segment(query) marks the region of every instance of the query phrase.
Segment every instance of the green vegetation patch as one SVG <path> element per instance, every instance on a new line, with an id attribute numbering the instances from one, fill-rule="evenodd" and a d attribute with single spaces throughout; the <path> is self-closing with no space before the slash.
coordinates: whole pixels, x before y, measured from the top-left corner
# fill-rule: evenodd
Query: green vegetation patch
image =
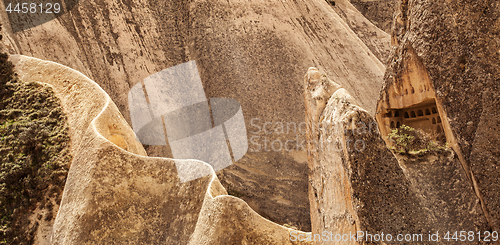
<path id="1" fill-rule="evenodd" d="M 448 147 L 447 143 L 443 145 L 434 140 L 431 139 L 430 135 L 421 130 L 410 127 L 403 124 L 398 128 L 391 130 L 388 136 L 389 139 L 394 145 L 390 148 L 397 153 L 403 154 L 414 153 L 422 153 L 432 151 L 438 151 L 447 149 Z"/>
<path id="2" fill-rule="evenodd" d="M 59 101 L 55 96 L 51 88 L 36 82 L 25 82 L 18 79 L 13 72 L 13 67 L 6 54 L 0 54 L 0 196 L 0 244 L 32 244 L 35 233 L 41 220 L 53 220 L 54 216 L 52 199 L 60 203 L 62 192 L 71 158 L 69 151 L 69 139 L 66 124 L 66 117 L 61 108 Z M 31 221 L 27 218 L 33 214 L 36 208 L 48 210 L 43 216 L 39 214 L 35 221 Z"/>

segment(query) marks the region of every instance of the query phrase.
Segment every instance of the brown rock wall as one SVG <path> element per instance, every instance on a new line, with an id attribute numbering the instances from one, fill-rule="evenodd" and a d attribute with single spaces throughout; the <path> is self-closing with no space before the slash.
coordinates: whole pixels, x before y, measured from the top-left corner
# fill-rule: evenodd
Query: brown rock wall
<path id="1" fill-rule="evenodd" d="M 3 41 L 11 53 L 18 53 L 57 62 L 76 69 L 97 82 L 112 99 L 126 120 L 130 123 L 127 96 L 129 89 L 146 77 L 163 69 L 192 60 L 196 61 L 207 97 L 222 97 L 236 99 L 241 103 L 249 139 L 254 135 L 256 144 L 249 143 L 250 149 L 246 156 L 234 165 L 218 173 L 222 183 L 234 194 L 242 197 L 259 213 L 275 221 L 300 226 L 305 230 L 309 230 L 305 152 L 303 144 L 304 135 L 297 130 L 282 134 L 274 133 L 268 134 L 252 126 L 251 120 L 260 127 L 267 122 L 275 123 L 272 127 L 267 126 L 267 130 L 274 130 L 277 122 L 301 124 L 305 115 L 298 109 L 303 105 L 301 83 L 303 73 L 309 66 L 316 66 L 325 71 L 355 97 L 364 108 L 373 113 L 385 68 L 374 53 L 388 49 L 389 41 L 385 33 L 385 39 L 371 39 L 369 33 L 374 32 L 378 38 L 380 31 L 370 24 L 362 30 L 369 34 L 363 38 L 348 27 L 356 24 L 361 27 L 366 20 L 359 14 L 354 13 L 349 25 L 324 1 L 261 1 L 215 1 L 97 0 L 93 1 L 79 1 L 75 8 L 58 18 L 24 31 L 12 33 L 4 10 L 0 16 L 6 27 Z M 149 156 L 172 157 L 167 147 L 152 146 L 147 148 Z M 272 150 L 269 143 L 275 141 L 285 143 L 288 139 L 297 147 L 289 152 L 283 149 Z M 120 137 L 110 135 L 118 145 L 122 145 Z M 367 39 L 372 44 L 364 44 Z"/>
<path id="2" fill-rule="evenodd" d="M 493 112 L 500 108 L 498 103 L 500 78 L 499 70 L 500 58 L 500 44 L 497 38 L 500 30 L 500 4 L 496 1 L 400 1 L 397 23 L 393 32 L 393 42 L 397 47 L 388 64 L 383 91 L 387 91 L 403 70 L 407 58 L 406 53 L 413 49 L 416 55 L 429 75 L 432 87 L 435 91 L 436 100 L 444 122 L 450 124 L 445 130 L 448 140 L 452 139 L 452 145 L 460 159 L 464 168 L 471 177 L 477 193 L 481 200 L 490 225 L 495 229 L 499 229 L 498 190 L 500 175 L 500 166 L 497 151 L 493 145 L 500 137 L 496 116 Z"/>
<path id="3" fill-rule="evenodd" d="M 52 231 L 51 244 L 241 244 L 311 244 L 307 242 L 292 242 L 289 235 L 292 231 L 305 237 L 306 233 L 281 226 L 260 216 L 239 198 L 229 196 L 218 180 L 210 165 L 197 160 L 181 160 L 147 157 L 141 145 L 136 141 L 132 130 L 127 124 L 110 98 L 98 85 L 77 71 L 56 63 L 23 56 L 14 56 L 13 60 L 19 77 L 28 80 L 42 80 L 52 86 L 56 95 L 61 99 L 61 104 L 68 117 L 68 123 L 71 140 L 71 152 L 74 157 L 68 175 L 60 207 Z M 186 167 L 211 173 L 196 180 L 182 183 L 179 179 L 178 171 Z M 115 144 L 112 140 L 117 138 L 121 139 L 122 146 Z"/>

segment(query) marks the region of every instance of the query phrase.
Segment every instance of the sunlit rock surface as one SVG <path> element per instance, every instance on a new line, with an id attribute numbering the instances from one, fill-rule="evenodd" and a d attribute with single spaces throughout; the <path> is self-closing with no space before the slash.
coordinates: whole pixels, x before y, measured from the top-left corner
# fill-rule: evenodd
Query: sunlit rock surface
<path id="1" fill-rule="evenodd" d="M 500 105 L 500 43 L 498 37 L 500 33 L 500 3 L 496 1 L 479 2 L 475 1 L 401 1 L 397 10 L 394 28 L 392 34 L 392 43 L 397 47 L 390 58 L 380 99 L 377 109 L 377 119 L 381 124 L 382 131 L 388 127 L 383 116 L 387 108 L 409 108 L 417 106 L 427 98 L 433 98 L 437 106 L 446 140 L 455 152 L 470 183 L 474 189 L 490 226 L 495 230 L 500 229 L 500 157 L 498 144 L 500 140 L 500 118 L 498 112 Z"/>
<path id="2" fill-rule="evenodd" d="M 208 169 L 211 174 L 193 181 L 181 183 L 173 159 L 147 157 L 141 144 L 136 141 L 133 132 L 109 97 L 96 83 L 77 71 L 59 64 L 25 56 L 15 55 L 12 59 L 20 78 L 29 81 L 44 81 L 52 87 L 68 117 L 68 123 L 71 140 L 71 152 L 74 158 L 71 165 L 59 210 L 52 231 L 50 244 L 215 244 L 310 244 L 290 241 L 290 229 L 279 225 L 263 218 L 254 211 L 241 199 L 227 195 L 209 164 L 194 160 L 183 160 L 187 164 Z M 294 231 L 298 234 L 305 234 L 299 231 Z"/>
<path id="3" fill-rule="evenodd" d="M 288 224 L 310 231 L 309 206 L 307 198 L 307 172 L 304 128 L 300 133 L 298 127 L 304 120 L 301 81 L 305 70 L 312 66 L 317 67 L 346 89 L 370 114 L 374 111 L 385 68 L 376 55 L 389 51 L 389 37 L 365 19 L 349 5 L 345 5 L 347 16 L 339 16 L 326 1 L 259 0 L 255 1 L 205 1 L 106 0 L 88 1 L 81 0 L 72 10 L 56 19 L 24 31 L 12 33 L 5 12 L 0 13 L 5 30 L 3 41 L 9 52 L 27 55 L 63 64 L 81 72 L 98 83 L 111 98 L 127 122 L 131 124 L 127 98 L 130 88 L 156 72 L 192 60 L 196 61 L 207 98 L 233 98 L 241 104 L 249 138 L 254 137 L 247 154 L 235 164 L 218 173 L 221 182 L 232 194 L 240 196 L 263 216 L 282 224 Z M 146 150 L 149 156 L 173 157 L 167 147 L 148 146 Z M 290 130 L 277 131 L 276 123 L 290 124 Z M 289 141 L 288 151 L 278 145 Z M 276 140 L 274 150 L 269 144 Z M 359 26 L 356 32 L 350 29 Z"/>
<path id="4" fill-rule="evenodd" d="M 309 68 L 304 80 L 308 144 L 309 192 L 311 211 L 312 234 L 318 234 L 327 231 L 337 234 L 356 234 L 356 241 L 323 240 L 317 244 L 363 244 L 370 241 L 379 244 L 384 244 L 369 237 L 365 234 L 385 234 L 384 238 L 387 243 L 399 244 L 403 241 L 396 240 L 398 234 L 421 234 L 421 240 L 408 240 L 407 243 L 429 242 L 429 235 L 437 232 L 442 235 L 438 245 L 447 241 L 443 239 L 445 233 L 452 230 L 464 230 L 483 233 L 491 229 L 487 222 L 479 200 L 460 162 L 452 149 L 401 156 L 395 154 L 391 151 L 380 133 L 375 119 L 365 110 L 360 107 L 355 99 L 344 89 L 339 87 L 326 77 L 320 75 L 316 68 Z M 331 95 L 326 105 L 322 102 L 327 95 Z M 393 241 L 388 241 L 388 234 L 392 237 Z"/>

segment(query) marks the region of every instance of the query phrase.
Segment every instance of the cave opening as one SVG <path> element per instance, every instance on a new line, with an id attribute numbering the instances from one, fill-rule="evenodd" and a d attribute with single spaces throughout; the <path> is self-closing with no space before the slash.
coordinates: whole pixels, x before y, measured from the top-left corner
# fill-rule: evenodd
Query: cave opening
<path id="1" fill-rule="evenodd" d="M 385 126 L 388 132 L 394 129 L 398 128 L 402 125 L 406 125 L 416 129 L 420 129 L 430 135 L 432 139 L 443 144 L 446 142 L 446 138 L 444 134 L 441 118 L 438 112 L 435 100 L 432 100 L 414 105 L 410 107 L 397 109 L 398 108 L 388 108 L 384 117 L 386 121 Z"/>

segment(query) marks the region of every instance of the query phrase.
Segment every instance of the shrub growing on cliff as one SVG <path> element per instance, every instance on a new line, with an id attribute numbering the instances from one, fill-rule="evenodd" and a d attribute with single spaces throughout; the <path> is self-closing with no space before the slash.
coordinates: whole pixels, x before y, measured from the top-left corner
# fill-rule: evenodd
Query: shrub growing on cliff
<path id="1" fill-rule="evenodd" d="M 393 149 L 398 152 L 405 153 L 409 153 L 410 151 L 427 150 L 428 147 L 431 146 L 433 141 L 431 140 L 429 135 L 421 130 L 413 128 L 409 126 L 403 124 L 398 128 L 394 129 L 389 133 L 388 137 L 393 143 Z"/>
<path id="2" fill-rule="evenodd" d="M 7 54 L 0 54 L 0 156 L 0 218 L 0 244 L 32 244 L 34 236 L 42 215 L 33 221 L 27 219 L 37 207 L 46 210 L 44 219 L 49 220 L 53 219 L 52 201 L 59 202 L 67 173 L 67 167 L 71 159 L 69 152 L 69 139 L 65 124 L 66 118 L 60 107 L 59 102 L 50 88 L 39 83 L 21 81 L 14 76 L 12 64 L 7 61 Z"/>

